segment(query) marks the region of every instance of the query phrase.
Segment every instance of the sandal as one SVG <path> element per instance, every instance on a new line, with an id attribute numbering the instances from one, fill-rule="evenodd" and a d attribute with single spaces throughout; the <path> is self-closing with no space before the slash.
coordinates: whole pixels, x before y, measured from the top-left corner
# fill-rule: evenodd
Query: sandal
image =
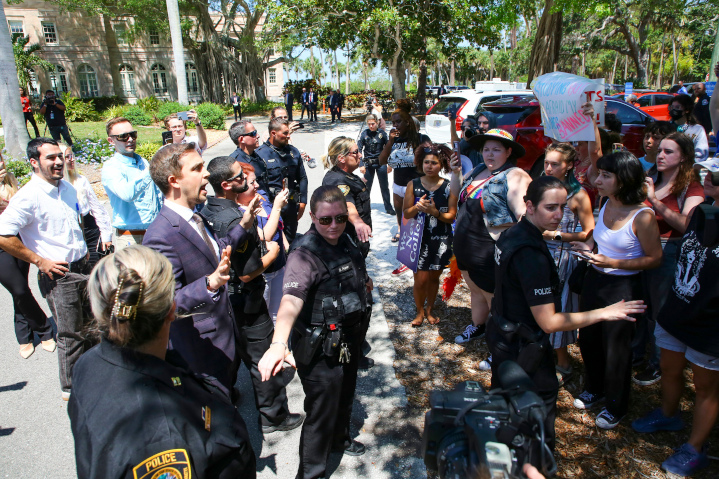
<path id="1" fill-rule="evenodd" d="M 400 237 L 400 234 L 398 233 L 390 240 L 395 243 L 399 241 Z"/>
<path id="2" fill-rule="evenodd" d="M 565 369 L 557 365 L 556 367 L 555 365 L 557 379 L 558 379 L 560 389 L 567 382 L 572 378 L 573 374 L 571 367 L 569 369 Z"/>

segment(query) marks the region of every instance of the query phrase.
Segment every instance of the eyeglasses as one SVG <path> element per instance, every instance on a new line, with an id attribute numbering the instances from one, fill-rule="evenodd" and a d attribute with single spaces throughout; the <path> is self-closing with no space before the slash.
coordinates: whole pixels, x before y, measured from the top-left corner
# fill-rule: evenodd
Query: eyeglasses
<path id="1" fill-rule="evenodd" d="M 136 139 L 137 139 L 138 133 L 137 131 L 132 131 L 128 132 L 116 135 L 109 135 L 117 140 L 123 142 L 127 142 L 129 138 Z"/>
<path id="2" fill-rule="evenodd" d="M 331 224 L 333 219 L 338 224 L 343 224 L 347 222 L 349 217 L 348 214 L 342 214 L 333 217 L 329 216 L 318 217 L 317 219 L 320 225 L 326 226 Z"/>
<path id="3" fill-rule="evenodd" d="M 226 180 L 228 183 L 237 179 L 242 180 L 244 179 L 244 175 L 242 171 L 240 171 L 240 173 Z"/>
<path id="4" fill-rule="evenodd" d="M 258 131 L 257 130 L 253 130 L 253 131 L 246 133 L 241 134 L 240 136 L 245 136 L 256 137 L 258 133 Z"/>

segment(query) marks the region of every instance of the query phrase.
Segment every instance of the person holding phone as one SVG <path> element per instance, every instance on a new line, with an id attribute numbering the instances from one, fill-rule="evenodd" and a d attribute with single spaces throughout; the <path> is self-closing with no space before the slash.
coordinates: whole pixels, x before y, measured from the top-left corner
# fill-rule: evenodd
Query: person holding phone
<path id="1" fill-rule="evenodd" d="M 79 211 L 82 216 L 83 231 L 90 255 L 89 262 L 91 269 L 99 260 L 101 255 L 109 253 L 112 248 L 112 228 L 108 213 L 100 203 L 89 181 L 76 169 L 76 158 L 71 147 L 61 144 L 59 145 L 64 152 L 65 161 L 64 178 L 74 186 L 77 192 Z"/>
<path id="2" fill-rule="evenodd" d="M 654 212 L 642 202 L 647 199 L 644 169 L 638 159 L 628 151 L 605 155 L 597 161 L 598 174 L 595 184 L 600 195 L 608 199 L 601 208 L 593 236 L 585 242 L 574 242 L 573 247 L 587 256 L 590 266 L 584 278 L 580 298 L 580 311 L 588 311 L 621 301 L 635 300 L 644 297 L 640 271 L 658 267 L 663 259 L 659 230 Z M 623 322 L 601 322 L 579 329 L 579 344 L 586 371 L 586 389 L 574 399 L 574 407 L 587 410 L 605 401 L 605 406 L 596 419 L 596 426 L 607 430 L 616 427 L 628 411 L 631 386 L 632 344 L 635 324 Z"/>
<path id="3" fill-rule="evenodd" d="M 189 143 L 194 143 L 197 151 L 201 155 L 207 148 L 207 140 L 206 133 L 195 110 L 190 110 L 184 112 L 174 113 L 166 117 L 164 121 L 165 128 L 172 133 L 172 143 L 176 144 Z M 197 133 L 195 136 L 186 136 L 187 130 L 187 121 L 191 121 L 195 124 Z"/>
<path id="4" fill-rule="evenodd" d="M 524 196 L 526 213 L 520 221 L 503 233 L 496 243 L 496 286 L 491 315 L 486 331 L 487 343 L 492 354 L 492 388 L 498 387 L 498 368 L 506 360 L 516 361 L 529 376 L 535 387 L 535 391 L 544 401 L 547 414 L 545 422 L 546 445 L 554 451 L 556 406 L 558 387 L 552 348 L 549 343 L 549 334 L 600 324 L 631 325 L 634 319 L 631 315 L 640 314 L 646 309 L 641 301 L 617 301 L 590 311 L 569 313 L 561 311 L 561 294 L 559 276 L 555 262 L 543 237 L 543 232 L 556 230 L 562 220 L 567 199 L 567 191 L 563 182 L 552 176 L 542 176 L 530 183 Z M 538 454 L 533 456 L 532 464 L 539 466 L 542 462 Z"/>

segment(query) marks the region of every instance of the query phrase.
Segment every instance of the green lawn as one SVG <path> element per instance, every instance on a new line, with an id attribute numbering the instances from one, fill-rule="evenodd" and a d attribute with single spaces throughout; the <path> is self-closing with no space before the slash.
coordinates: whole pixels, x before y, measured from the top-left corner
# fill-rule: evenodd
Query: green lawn
<path id="1" fill-rule="evenodd" d="M 107 138 L 104 121 L 98 122 L 84 122 L 70 123 L 69 126 L 72 132 L 73 136 L 79 139 L 90 138 L 104 139 Z M 149 142 L 155 143 L 159 145 L 162 143 L 161 135 L 165 128 L 157 126 L 135 126 L 138 133 L 138 144 Z M 42 125 L 41 134 L 44 129 L 44 125 Z"/>

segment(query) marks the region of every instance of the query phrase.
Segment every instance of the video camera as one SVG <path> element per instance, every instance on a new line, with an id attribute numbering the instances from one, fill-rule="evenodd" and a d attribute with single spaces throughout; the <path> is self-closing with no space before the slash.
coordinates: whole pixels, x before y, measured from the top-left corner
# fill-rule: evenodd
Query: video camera
<path id="1" fill-rule="evenodd" d="M 547 416 L 543 400 L 533 390 L 533 382 L 516 362 L 506 361 L 499 366 L 498 374 L 501 388 L 487 392 L 476 382 L 470 380 L 460 384 L 452 391 L 434 391 L 430 397 L 431 410 L 426 413 L 423 437 L 423 456 L 427 469 L 438 472 L 440 478 L 524 478 L 522 467 L 527 461 L 541 468 L 541 472 L 548 478 L 556 473 L 556 465 L 552 452 L 545 442 L 544 422 Z"/>

